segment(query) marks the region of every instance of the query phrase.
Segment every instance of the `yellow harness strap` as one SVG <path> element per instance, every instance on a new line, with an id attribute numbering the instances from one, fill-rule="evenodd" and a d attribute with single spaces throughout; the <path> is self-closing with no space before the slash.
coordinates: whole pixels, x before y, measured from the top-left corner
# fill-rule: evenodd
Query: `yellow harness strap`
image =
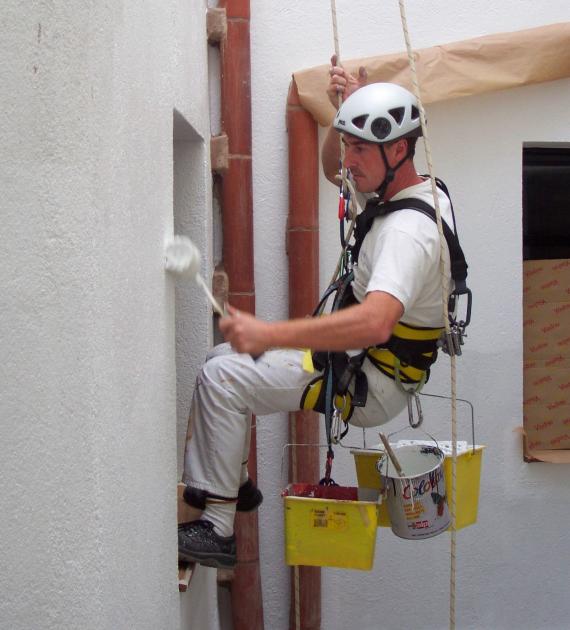
<path id="1" fill-rule="evenodd" d="M 374 347 L 368 350 L 367 355 L 373 364 L 384 374 L 395 380 L 399 375 L 399 380 L 404 383 L 420 383 L 426 379 L 427 370 L 416 367 L 399 359 L 389 348 Z M 412 326 L 399 321 L 394 328 L 392 334 L 397 340 L 408 341 L 413 349 L 413 341 L 433 341 L 434 349 L 430 351 L 418 353 L 418 357 L 429 363 L 431 358 L 435 358 L 436 351 L 435 344 L 443 332 L 444 328 L 427 328 Z"/>
<path id="2" fill-rule="evenodd" d="M 315 409 L 318 400 L 321 394 L 321 390 L 323 386 L 323 377 L 320 375 L 308 384 L 303 393 L 300 403 L 300 409 L 312 410 Z M 352 414 L 352 396 L 348 390 L 344 396 L 335 394 L 334 406 L 341 411 L 341 416 L 343 421 L 346 423 Z"/>

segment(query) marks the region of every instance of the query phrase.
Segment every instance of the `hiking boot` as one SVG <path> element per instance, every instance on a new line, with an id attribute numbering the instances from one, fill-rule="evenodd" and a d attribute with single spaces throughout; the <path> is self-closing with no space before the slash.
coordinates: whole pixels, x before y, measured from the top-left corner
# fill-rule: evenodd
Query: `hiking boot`
<path id="1" fill-rule="evenodd" d="M 236 510 L 248 512 L 257 509 L 263 500 L 263 495 L 250 478 L 239 488 L 237 499 Z M 206 509 L 206 502 L 208 497 L 218 499 L 231 501 L 232 500 L 187 485 L 184 489 L 183 496 L 185 502 L 192 507 L 202 510 Z"/>
<path id="2" fill-rule="evenodd" d="M 178 549 L 179 559 L 188 562 L 195 562 L 206 566 L 218 568 L 232 568 L 237 564 L 236 536 L 222 537 L 215 532 L 213 523 L 206 520 L 197 520 L 191 522 L 178 525 Z"/>
<path id="3" fill-rule="evenodd" d="M 247 512 L 255 510 L 259 507 L 263 500 L 263 496 L 261 492 L 249 477 L 246 482 L 239 488 L 236 509 L 238 511 Z"/>

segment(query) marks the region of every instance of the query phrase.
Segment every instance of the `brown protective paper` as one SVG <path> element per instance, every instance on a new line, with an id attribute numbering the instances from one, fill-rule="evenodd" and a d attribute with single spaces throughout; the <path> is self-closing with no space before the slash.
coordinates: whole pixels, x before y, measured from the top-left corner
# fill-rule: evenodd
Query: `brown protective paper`
<path id="1" fill-rule="evenodd" d="M 524 357 L 523 375 L 524 379 L 524 445 L 526 458 L 557 463 L 570 463 L 570 259 L 525 261 L 523 265 L 523 292 L 524 298 L 523 315 Z"/>
<path id="2" fill-rule="evenodd" d="M 501 33 L 442 45 L 415 51 L 415 60 L 423 103 L 428 103 L 537 83 L 562 79 L 570 76 L 570 22 L 565 22 L 511 33 Z M 293 73 L 302 106 L 322 125 L 330 125 L 335 112 L 326 95 L 330 66 L 326 64 Z M 408 58 L 405 52 L 344 61 L 343 66 L 354 75 L 361 65 L 367 69 L 369 82 L 393 82 L 412 89 Z"/>
<path id="3" fill-rule="evenodd" d="M 524 460 L 528 462 L 541 462 L 559 464 L 570 464 L 570 450 L 565 450 L 533 449 L 529 448 L 525 429 L 521 426 L 514 429 L 514 432 L 519 433 L 522 438 L 522 443 L 524 456 Z"/>

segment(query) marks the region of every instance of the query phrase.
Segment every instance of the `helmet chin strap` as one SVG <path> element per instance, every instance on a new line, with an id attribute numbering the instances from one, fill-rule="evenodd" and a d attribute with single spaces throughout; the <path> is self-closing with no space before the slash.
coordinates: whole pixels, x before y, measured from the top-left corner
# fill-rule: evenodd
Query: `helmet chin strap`
<path id="1" fill-rule="evenodd" d="M 396 172 L 405 162 L 410 156 L 410 151 L 408 150 L 405 156 L 398 164 L 393 167 L 389 164 L 383 144 L 379 144 L 380 152 L 384 162 L 386 173 L 385 177 L 377 189 L 376 192 L 379 198 L 379 201 L 383 201 L 388 185 L 394 180 Z"/>

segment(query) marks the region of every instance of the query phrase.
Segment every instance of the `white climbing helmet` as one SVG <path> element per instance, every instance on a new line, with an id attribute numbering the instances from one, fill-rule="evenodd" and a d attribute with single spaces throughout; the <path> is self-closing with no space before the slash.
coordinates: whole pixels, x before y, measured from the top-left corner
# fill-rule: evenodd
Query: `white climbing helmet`
<path id="1" fill-rule="evenodd" d="M 374 83 L 362 87 L 349 96 L 339 109 L 334 120 L 334 126 L 338 131 L 347 133 L 373 143 L 384 144 L 405 137 L 417 137 L 422 135 L 418 104 L 415 96 L 405 88 L 393 83 Z"/>

